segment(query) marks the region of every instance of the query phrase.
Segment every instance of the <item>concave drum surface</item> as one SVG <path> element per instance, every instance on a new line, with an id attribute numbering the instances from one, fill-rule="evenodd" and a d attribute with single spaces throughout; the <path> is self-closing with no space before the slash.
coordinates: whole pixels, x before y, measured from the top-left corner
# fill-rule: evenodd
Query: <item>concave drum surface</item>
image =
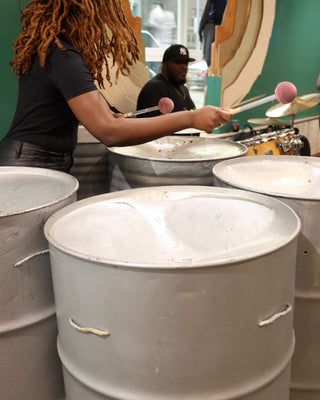
<path id="1" fill-rule="evenodd" d="M 313 400 L 320 399 L 320 159 L 313 157 L 289 156 L 261 156 L 257 158 L 247 158 L 243 160 L 225 161 L 213 167 L 214 185 L 245 189 L 251 191 L 266 194 L 279 199 L 288 204 L 300 217 L 302 226 L 298 241 L 296 287 L 295 296 L 294 328 L 296 337 L 296 345 L 292 365 L 291 400 Z"/>
<path id="2" fill-rule="evenodd" d="M 1 399 L 15 400 L 30 399 L 61 400 L 64 395 L 64 389 L 61 364 L 58 356 L 56 343 L 57 337 L 57 327 L 48 249 L 48 244 L 42 231 L 46 220 L 52 213 L 76 200 L 76 193 L 78 186 L 76 179 L 67 174 L 47 169 L 23 167 L 0 167 L 0 235 L 1 239 L 0 252 L 1 256 L 0 263 L 0 385 Z"/>
<path id="3" fill-rule="evenodd" d="M 91 135 L 83 126 L 79 126 L 78 133 L 78 141 L 73 155 L 74 163 L 70 172 L 79 182 L 79 188 L 77 194 L 78 200 L 108 192 L 108 150 L 106 146 Z"/>
<path id="4" fill-rule="evenodd" d="M 218 161 L 246 155 L 247 149 L 244 145 L 227 140 L 221 139 L 189 137 L 169 136 L 140 145 L 124 147 L 115 147 L 109 148 L 110 175 L 110 192 L 132 188 L 169 185 L 201 185 L 212 186 L 212 168 Z"/>
<path id="5" fill-rule="evenodd" d="M 294 345 L 292 304 L 294 299 L 294 283 L 297 239 L 300 228 L 299 218 L 287 205 L 268 197 L 242 191 L 210 187 L 181 185 L 134 189 L 98 196 L 80 201 L 57 212 L 45 224 L 45 234 L 49 242 L 59 331 L 58 349 L 64 368 L 67 400 L 125 399 L 129 400 L 196 399 L 289 400 L 290 366 Z"/>

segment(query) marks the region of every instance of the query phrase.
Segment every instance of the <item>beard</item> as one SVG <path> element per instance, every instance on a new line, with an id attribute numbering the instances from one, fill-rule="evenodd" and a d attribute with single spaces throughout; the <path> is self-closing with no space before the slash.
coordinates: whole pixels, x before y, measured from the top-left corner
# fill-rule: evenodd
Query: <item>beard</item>
<path id="1" fill-rule="evenodd" d="M 181 86 L 179 85 L 184 85 L 186 82 L 186 78 L 178 80 L 176 78 L 176 85 Z"/>
<path id="2" fill-rule="evenodd" d="M 184 85 L 186 82 L 186 78 L 179 78 L 179 76 L 176 76 L 178 75 L 173 73 L 169 70 L 167 70 L 167 74 L 166 72 L 167 77 L 172 84 L 176 86 Z"/>

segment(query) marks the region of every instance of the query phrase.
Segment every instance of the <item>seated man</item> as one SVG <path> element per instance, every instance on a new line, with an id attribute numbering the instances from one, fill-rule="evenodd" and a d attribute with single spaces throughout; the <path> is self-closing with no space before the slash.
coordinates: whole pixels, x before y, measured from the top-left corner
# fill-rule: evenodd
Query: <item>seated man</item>
<path id="1" fill-rule="evenodd" d="M 161 98 L 166 97 L 170 98 L 174 103 L 174 107 L 173 112 L 195 109 L 195 105 L 190 96 L 189 91 L 185 85 L 188 68 L 188 63 L 196 60 L 189 57 L 188 49 L 184 46 L 179 44 L 175 44 L 166 49 L 163 56 L 161 73 L 160 73 L 155 76 L 144 85 L 138 97 L 137 106 L 137 110 L 145 109 L 150 107 L 157 106 Z M 138 115 L 141 117 L 150 117 L 158 115 L 161 115 L 160 110 Z"/>

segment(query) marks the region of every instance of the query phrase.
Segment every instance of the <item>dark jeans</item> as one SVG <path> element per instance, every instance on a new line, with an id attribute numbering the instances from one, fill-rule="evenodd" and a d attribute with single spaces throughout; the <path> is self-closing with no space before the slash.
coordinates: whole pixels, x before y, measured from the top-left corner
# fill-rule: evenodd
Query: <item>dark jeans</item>
<path id="1" fill-rule="evenodd" d="M 48 150 L 34 144 L 5 139 L 0 144 L 0 166 L 15 166 L 38 167 L 51 169 L 65 172 L 69 172 L 73 163 L 72 153 L 62 153 Z"/>

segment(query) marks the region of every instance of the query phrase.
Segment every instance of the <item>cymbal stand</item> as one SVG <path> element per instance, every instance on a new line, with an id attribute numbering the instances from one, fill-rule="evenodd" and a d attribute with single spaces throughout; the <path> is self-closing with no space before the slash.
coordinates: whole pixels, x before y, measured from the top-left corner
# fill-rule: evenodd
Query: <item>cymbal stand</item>
<path id="1" fill-rule="evenodd" d="M 294 126 L 295 114 L 292 114 L 291 117 L 291 126 L 293 129 Z"/>

